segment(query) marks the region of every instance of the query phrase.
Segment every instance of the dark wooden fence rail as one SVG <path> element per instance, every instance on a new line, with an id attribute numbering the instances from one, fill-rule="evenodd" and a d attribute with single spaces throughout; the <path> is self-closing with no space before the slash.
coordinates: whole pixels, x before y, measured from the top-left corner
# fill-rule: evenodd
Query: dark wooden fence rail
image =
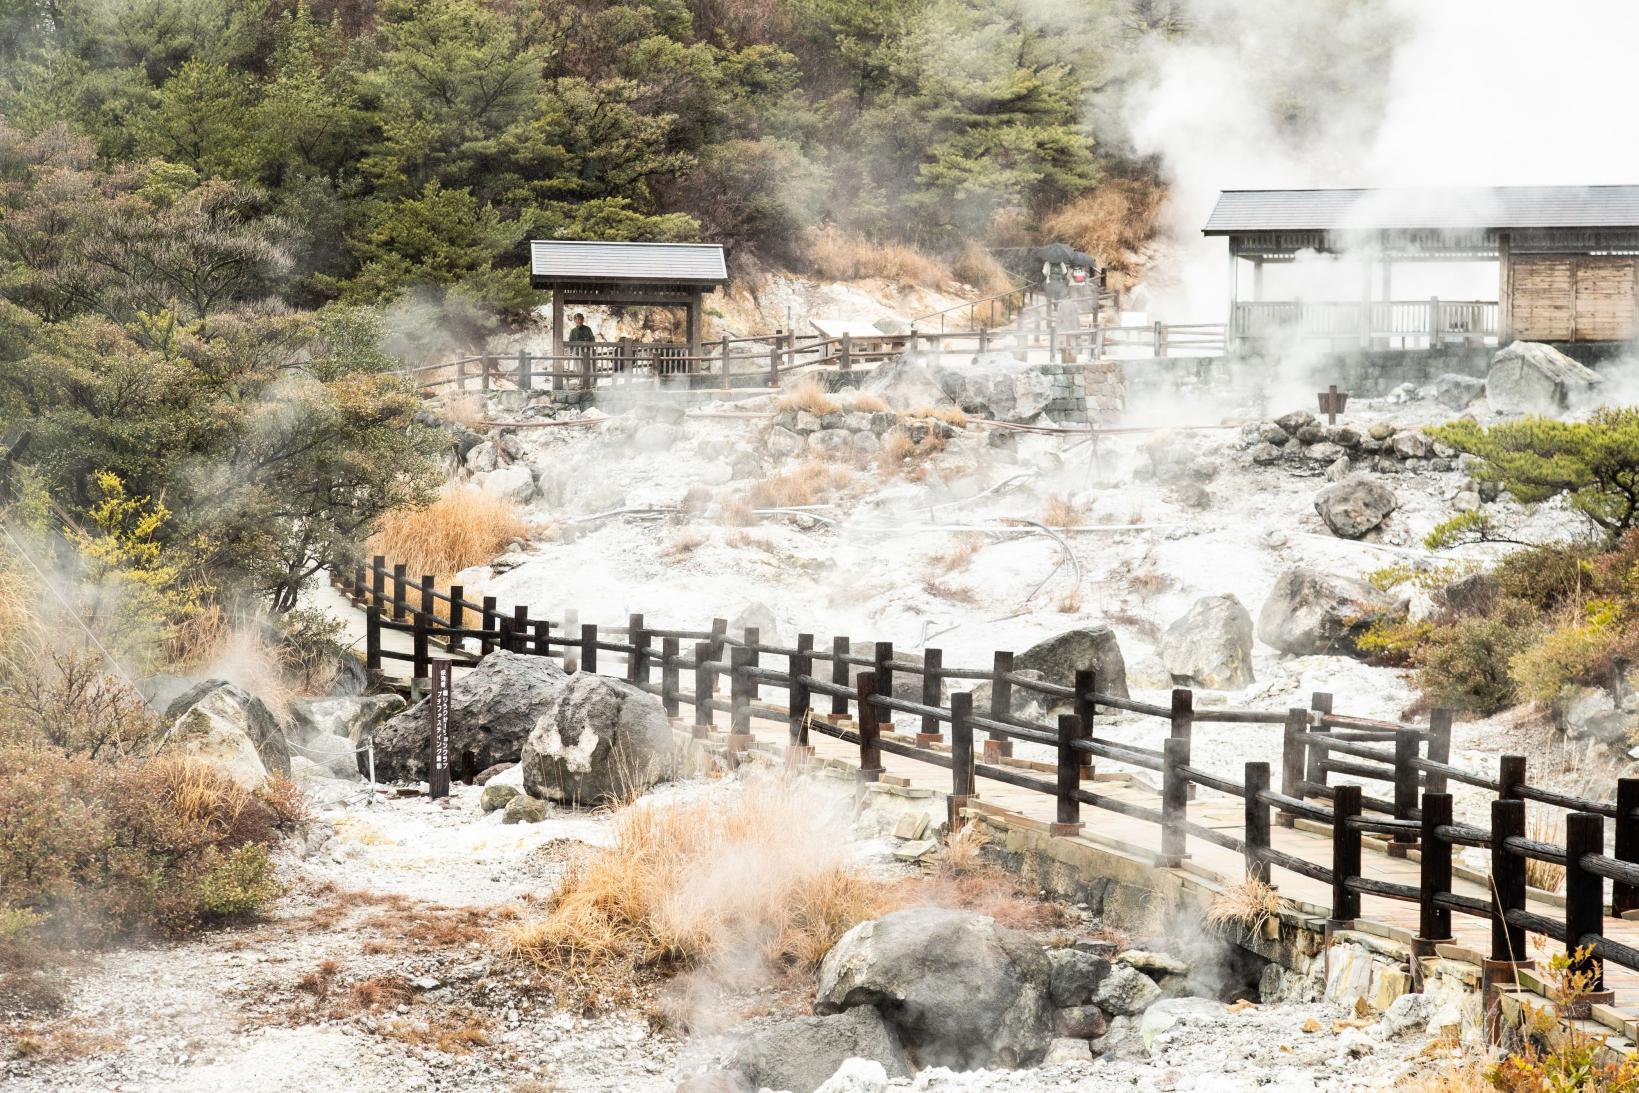
<path id="1" fill-rule="evenodd" d="M 1418 952 L 1450 940 L 1453 912 L 1488 919 L 1492 926 L 1486 981 L 1500 984 L 1525 962 L 1525 933 L 1537 933 L 1591 955 L 1576 963 L 1592 977 L 1589 1004 L 1603 1000 L 1602 961 L 1639 971 L 1639 950 L 1605 935 L 1605 917 L 1639 910 L 1639 779 L 1618 779 L 1615 802 L 1595 801 L 1527 784 L 1524 757 L 1501 756 L 1494 779 L 1450 765 L 1451 715 L 1436 709 L 1426 727 L 1334 714 L 1329 694 L 1284 712 L 1195 708 L 1191 690 L 1175 689 L 1167 706 L 1099 693 L 1094 672 L 1080 672 L 1070 687 L 1014 672 L 1011 652 L 997 652 L 989 668 L 950 667 L 937 649 L 925 649 L 920 663 L 898 657 L 891 643 L 878 642 L 863 656 L 845 635 L 824 646 L 805 633 L 790 647 L 764 643 L 754 627 L 736 639 L 721 618 L 703 630 L 662 629 L 633 613 L 624 626 L 581 625 L 577 633 L 558 633 L 522 605 L 503 613 L 491 596 L 473 604 L 458 585 L 445 592 L 376 556 L 336 582 L 367 615 L 366 667 L 378 671 L 386 660 L 407 662 L 417 680 L 428 676 L 434 645 L 459 662 L 474 663 L 492 649 L 559 657 L 596 673 L 602 652 L 622 655 L 626 680 L 659 697 L 669 716 L 690 705 L 695 736 L 711 736 L 717 713 L 729 715 L 728 750 L 750 746 L 756 720 L 784 726 L 791 757 L 811 756 L 814 731 L 859 747 L 860 778 L 879 780 L 884 752 L 949 770 L 952 823 L 985 778 L 1055 798 L 1054 834 L 1079 832 L 1084 805 L 1158 825 L 1161 864 L 1175 865 L 1187 858 L 1190 838 L 1244 854 L 1246 875 L 1267 883 L 1276 867 L 1331 885 L 1331 923 L 1341 927 L 1360 917 L 1362 895 L 1405 901 L 1419 906 Z M 1240 782 L 1191 764 L 1191 728 L 1207 722 L 1281 725 L 1283 749 L 1277 789 L 1268 763 L 1247 762 Z M 1099 793 L 1093 775 L 1099 758 L 1158 774 L 1159 808 Z M 1244 800 L 1244 826 L 1240 837 L 1189 820 L 1189 803 L 1197 786 Z M 1167 728 L 1159 749 L 1098 738 L 1098 716 L 1113 710 L 1153 717 Z M 1364 876 L 1364 837 L 1377 837 L 1392 856 L 1420 849 L 1420 883 L 1414 886 Z M 1526 860 L 1554 863 L 1566 869 L 1562 916 L 1527 910 Z M 1311 824 L 1331 833 L 1330 861 L 1310 862 L 1273 846 L 1274 825 Z M 1488 899 L 1454 892 L 1454 847 L 1489 850 Z M 1489 828 L 1454 822 L 1448 785 L 1455 781 L 1493 794 Z M 1526 802 L 1567 810 L 1565 846 L 1527 838 Z M 1049 725 L 1015 715 L 1014 689 L 1035 693 L 1072 710 Z M 1027 762 L 1011 757 L 1015 740 L 1051 749 L 1053 762 Z M 991 699 L 982 710 L 952 682 L 989 683 Z M 1385 795 L 1366 794 L 1358 784 L 1330 784 L 1333 773 L 1386 785 Z M 410 654 L 383 648 L 384 630 L 411 634 Z M 914 735 L 893 733 L 893 714 L 918 719 Z M 784 707 L 761 700 L 763 687 L 786 692 Z M 1615 823 L 1613 851 L 1605 853 L 1605 821 Z M 765 657 L 784 658 L 783 670 L 764 663 Z"/>

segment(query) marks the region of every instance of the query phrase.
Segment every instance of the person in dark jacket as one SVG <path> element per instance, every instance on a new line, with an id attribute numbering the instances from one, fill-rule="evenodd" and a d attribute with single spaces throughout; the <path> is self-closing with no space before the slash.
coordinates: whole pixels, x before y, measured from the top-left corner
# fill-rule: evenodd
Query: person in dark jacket
<path id="1" fill-rule="evenodd" d="M 584 373 L 590 371 L 591 359 L 594 353 L 595 334 L 587 324 L 583 313 L 573 313 L 573 325 L 566 338 L 569 355 L 575 358 L 577 367 Z"/>

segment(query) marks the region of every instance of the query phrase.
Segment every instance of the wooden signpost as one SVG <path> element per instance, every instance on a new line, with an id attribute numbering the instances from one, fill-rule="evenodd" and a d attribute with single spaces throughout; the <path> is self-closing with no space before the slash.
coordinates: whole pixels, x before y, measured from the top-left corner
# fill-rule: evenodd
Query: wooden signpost
<path id="1" fill-rule="evenodd" d="M 433 659 L 430 665 L 431 688 L 429 705 L 431 712 L 428 773 L 429 797 L 434 800 L 450 796 L 450 773 L 449 722 L 451 679 L 451 661 L 447 659 Z"/>

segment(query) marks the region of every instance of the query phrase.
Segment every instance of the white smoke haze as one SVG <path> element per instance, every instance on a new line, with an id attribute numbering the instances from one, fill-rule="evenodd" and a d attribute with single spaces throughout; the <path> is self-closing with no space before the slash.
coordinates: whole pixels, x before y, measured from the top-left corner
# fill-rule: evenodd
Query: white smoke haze
<path id="1" fill-rule="evenodd" d="M 1164 270 L 1155 287 L 1155 314 L 1175 323 L 1222 320 L 1228 294 L 1225 244 L 1199 235 L 1220 189 L 1398 186 L 1422 191 L 1386 196 L 1407 212 L 1449 199 L 1429 189 L 1464 186 L 1616 184 L 1639 182 L 1639 143 L 1611 138 L 1611 111 L 1630 99 L 1632 44 L 1639 39 L 1639 6 L 1604 0 L 1576 0 L 1547 10 L 1525 0 L 1268 0 L 1250 5 L 1226 0 L 1194 0 L 1186 9 L 1190 32 L 1153 47 L 1154 77 L 1128 99 L 1126 115 L 1135 152 L 1158 156 L 1172 190 L 1165 225 L 1179 243 L 1177 270 Z M 1404 263 L 1395 269 L 1394 297 L 1496 298 L 1495 264 L 1465 270 L 1442 264 L 1421 269 Z M 1359 298 L 1358 272 L 1332 299 Z M 1279 298 L 1275 267 L 1267 268 L 1266 294 Z"/>

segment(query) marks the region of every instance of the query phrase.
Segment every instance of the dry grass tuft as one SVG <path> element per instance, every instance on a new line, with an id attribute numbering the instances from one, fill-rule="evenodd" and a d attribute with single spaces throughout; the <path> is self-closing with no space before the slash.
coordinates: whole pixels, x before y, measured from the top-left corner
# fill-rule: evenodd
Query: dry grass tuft
<path id="1" fill-rule="evenodd" d="M 936 862 L 939 873 L 946 876 L 955 876 L 973 873 L 983 868 L 985 864 L 982 855 L 983 850 L 990 840 L 989 834 L 981 823 L 967 822 L 961 827 L 945 836 L 937 855 Z"/>
<path id="2" fill-rule="evenodd" d="M 978 603 L 977 593 L 971 588 L 942 581 L 931 577 L 923 583 L 923 590 L 928 594 L 952 602 L 970 606 Z"/>
<path id="3" fill-rule="evenodd" d="M 688 557 L 709 541 L 709 536 L 693 528 L 683 528 L 676 533 L 661 550 L 661 556 L 663 560 L 676 561 Z"/>
<path id="4" fill-rule="evenodd" d="M 775 553 L 777 549 L 773 542 L 763 537 L 750 534 L 743 530 L 738 530 L 726 536 L 723 541 L 726 546 L 738 549 L 754 549 L 769 553 Z"/>
<path id="5" fill-rule="evenodd" d="M 810 460 L 793 470 L 764 479 L 753 486 L 747 499 L 753 508 L 786 508 L 808 506 L 830 499 L 857 486 L 856 474 L 850 468 L 818 460 Z"/>
<path id="6" fill-rule="evenodd" d="M 956 539 L 950 550 L 932 556 L 928 561 L 937 573 L 948 574 L 965 569 L 986 543 L 984 536 L 976 533 L 965 533 Z"/>
<path id="7" fill-rule="evenodd" d="M 71 1024 L 59 1024 L 47 1027 L 24 1025 L 10 1030 L 12 1055 L 16 1058 L 44 1063 L 65 1061 L 106 1054 L 123 1049 L 126 1045 L 123 1040 L 105 1033 L 87 1030 Z"/>
<path id="8" fill-rule="evenodd" d="M 1434 1071 L 1417 1076 L 1405 1087 L 1406 1093 L 1497 1093 L 1498 1086 L 1491 1081 L 1490 1075 L 1496 1064 L 1484 1056 L 1459 1051 L 1455 1057 L 1441 1060 Z M 1431 1041 L 1426 1051 L 1454 1051 L 1454 1046 L 1450 1041 Z"/>
<path id="9" fill-rule="evenodd" d="M 859 393 L 855 392 L 849 400 L 848 409 L 852 411 L 865 413 L 888 412 L 890 408 L 887 403 L 875 395 Z"/>
<path id="10" fill-rule="evenodd" d="M 1233 926 L 1239 926 L 1254 934 L 1260 932 L 1266 922 L 1277 917 L 1280 909 L 1279 896 L 1271 886 L 1254 878 L 1247 878 L 1241 883 L 1214 894 L 1206 910 L 1205 921 L 1210 928 L 1221 931 Z"/>
<path id="11" fill-rule="evenodd" d="M 465 426 L 476 431 L 481 428 L 487 416 L 483 395 L 472 392 L 455 392 L 444 395 L 444 414 L 447 419 Z"/>
<path id="12" fill-rule="evenodd" d="M 843 281 L 878 278 L 902 285 L 940 288 L 953 279 L 950 272 L 936 260 L 904 244 L 875 242 L 847 234 L 831 225 L 805 232 L 803 249 L 812 270 L 825 279 Z"/>
<path id="13" fill-rule="evenodd" d="M 818 378 L 813 376 L 804 376 L 782 393 L 776 402 L 776 409 L 781 412 L 792 411 L 807 412 L 818 417 L 842 410 L 842 404 L 832 397 Z"/>
<path id="14" fill-rule="evenodd" d="M 467 567 L 488 562 L 502 552 L 511 540 L 527 538 L 527 528 L 512 502 L 493 497 L 476 488 L 459 486 L 446 489 L 435 501 L 423 508 L 398 508 L 382 516 L 377 531 L 368 544 L 369 550 L 406 564 L 412 574 L 432 574 L 444 579 Z"/>
<path id="15" fill-rule="evenodd" d="M 1013 279 L 990 251 L 976 241 L 967 241 L 952 264 L 951 271 L 957 279 L 975 289 L 980 296 L 991 296 L 1006 293 L 1014 287 Z"/>
<path id="16" fill-rule="evenodd" d="M 1528 857 L 1525 863 L 1526 881 L 1529 886 L 1548 892 L 1558 892 L 1562 890 L 1565 878 L 1565 869 L 1563 865 Z M 1539 809 L 1531 815 L 1528 831 L 1528 838 L 1537 841 L 1563 845 L 1565 841 L 1564 813 Z"/>
<path id="17" fill-rule="evenodd" d="M 965 428 L 969 420 L 965 412 L 956 406 L 935 407 L 927 406 L 922 406 L 910 412 L 907 416 L 911 418 L 936 420 L 944 423 L 954 428 Z"/>
<path id="18" fill-rule="evenodd" d="M 1067 591 L 1055 601 L 1055 610 L 1060 613 L 1067 614 L 1077 614 L 1082 610 L 1084 603 L 1081 588 L 1076 587 Z"/>
<path id="19" fill-rule="evenodd" d="M 724 526 L 742 528 L 750 526 L 758 521 L 750 501 L 743 497 L 732 497 L 722 503 L 719 520 Z"/>
<path id="20" fill-rule="evenodd" d="M 425 1021 L 398 1020 L 385 1022 L 379 1028 L 380 1035 L 415 1047 L 428 1048 L 449 1054 L 464 1055 L 470 1053 L 474 1047 L 488 1046 L 491 1042 L 489 1035 L 490 1023 L 477 1013 L 463 1013 L 452 1015 L 432 1017 Z"/>
<path id="21" fill-rule="evenodd" d="M 296 990 L 313 995 L 316 1001 L 323 1001 L 328 997 L 341 967 L 339 962 L 333 959 L 325 959 L 314 969 L 306 973 L 298 979 L 295 985 Z"/>
<path id="22" fill-rule="evenodd" d="M 1083 523 L 1085 511 L 1083 506 L 1076 504 L 1067 496 L 1051 493 L 1046 500 L 1043 511 L 1042 522 L 1051 527 L 1075 527 Z"/>

